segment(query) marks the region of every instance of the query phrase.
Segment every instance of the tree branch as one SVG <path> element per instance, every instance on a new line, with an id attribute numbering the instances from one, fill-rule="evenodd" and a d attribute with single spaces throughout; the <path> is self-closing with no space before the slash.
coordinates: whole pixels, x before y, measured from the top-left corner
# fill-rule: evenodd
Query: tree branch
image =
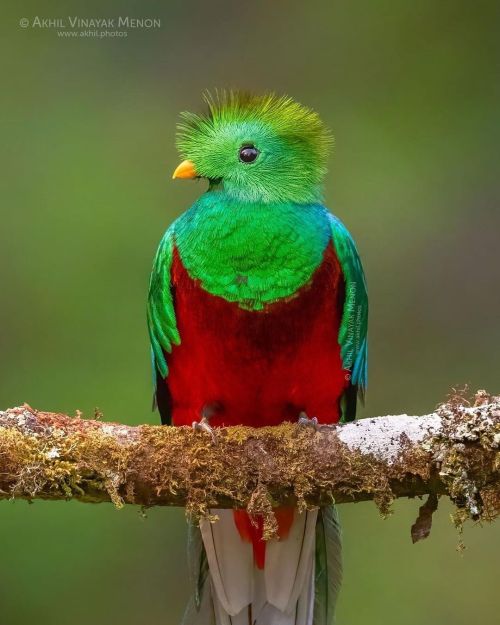
<path id="1" fill-rule="evenodd" d="M 428 530 L 437 495 L 448 495 L 457 507 L 457 523 L 469 518 L 492 520 L 500 514 L 500 399 L 480 390 L 471 404 L 459 393 L 431 414 L 419 417 L 403 415 L 365 419 L 345 425 L 323 427 L 319 433 L 310 428 L 293 424 L 257 429 L 238 427 L 219 429 L 215 446 L 209 436 L 186 427 L 138 426 L 134 427 L 33 410 L 27 405 L 0 413 L 0 498 L 75 499 L 91 503 L 111 501 L 118 506 L 125 504 L 185 506 L 189 514 L 199 517 L 215 507 L 247 507 L 251 513 L 264 515 L 267 537 L 274 532 L 272 507 L 278 504 L 294 504 L 300 507 L 374 499 L 382 513 L 387 513 L 394 498 L 433 495 L 428 506 L 422 506 L 413 539 L 424 536 Z"/>

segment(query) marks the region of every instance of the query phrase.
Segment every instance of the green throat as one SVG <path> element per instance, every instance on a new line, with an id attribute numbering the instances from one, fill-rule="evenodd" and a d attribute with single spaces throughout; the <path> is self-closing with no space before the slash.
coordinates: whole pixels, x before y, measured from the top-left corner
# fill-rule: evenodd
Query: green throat
<path id="1" fill-rule="evenodd" d="M 314 271 L 320 264 L 331 233 L 331 227 L 326 209 L 319 204 L 271 203 L 246 202 L 238 200 L 221 190 L 211 190 L 200 197 L 194 205 L 173 224 L 172 228 L 176 244 L 183 264 L 192 278 L 198 279 L 205 290 L 228 301 L 238 303 L 242 308 L 258 310 L 275 301 L 292 297 L 309 281 Z"/>

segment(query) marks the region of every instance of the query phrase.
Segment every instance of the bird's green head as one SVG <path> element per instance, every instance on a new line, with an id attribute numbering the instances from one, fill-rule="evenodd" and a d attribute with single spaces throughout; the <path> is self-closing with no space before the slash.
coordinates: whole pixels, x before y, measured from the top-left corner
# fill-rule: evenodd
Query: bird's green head
<path id="1" fill-rule="evenodd" d="M 217 93 L 215 97 L 207 95 L 208 114 L 203 115 L 183 113 L 178 129 L 177 146 L 184 160 L 174 172 L 174 178 L 207 178 L 211 185 L 221 185 L 227 193 L 243 201 L 311 203 L 320 200 L 322 181 L 326 172 L 326 162 L 333 140 L 317 114 L 288 97 L 269 94 L 259 96 L 230 91 Z"/>

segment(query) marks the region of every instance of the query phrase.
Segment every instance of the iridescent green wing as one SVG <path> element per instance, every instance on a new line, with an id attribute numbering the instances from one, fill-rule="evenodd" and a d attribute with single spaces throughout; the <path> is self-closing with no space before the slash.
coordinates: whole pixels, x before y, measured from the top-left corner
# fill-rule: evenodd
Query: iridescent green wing
<path id="1" fill-rule="evenodd" d="M 165 384 L 160 384 L 168 375 L 168 369 L 165 354 L 171 352 L 173 346 L 181 343 L 176 321 L 171 285 L 171 271 L 174 247 L 172 230 L 168 229 L 162 239 L 154 260 L 150 281 L 147 308 L 147 317 L 151 348 L 153 371 L 153 377 L 155 384 L 155 396 L 164 422 L 168 421 L 168 415 L 164 414 L 168 408 L 162 409 L 162 404 L 168 404 L 168 390 Z"/>
<path id="2" fill-rule="evenodd" d="M 350 372 L 350 385 L 345 395 L 343 415 L 343 420 L 348 421 L 355 418 L 357 393 L 363 400 L 367 382 L 367 341 L 368 299 L 366 283 L 364 273 L 357 249 L 352 237 L 340 220 L 330 215 L 333 244 L 342 269 L 345 283 L 345 297 L 341 322 L 338 339 L 340 345 L 343 367 Z"/>

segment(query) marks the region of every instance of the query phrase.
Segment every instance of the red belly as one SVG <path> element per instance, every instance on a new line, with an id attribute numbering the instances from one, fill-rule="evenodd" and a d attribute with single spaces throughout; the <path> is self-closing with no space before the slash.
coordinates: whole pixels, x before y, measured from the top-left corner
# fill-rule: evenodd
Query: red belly
<path id="1" fill-rule="evenodd" d="M 174 256 L 172 278 L 176 316 L 181 342 L 167 357 L 169 372 L 167 380 L 172 399 L 172 421 L 174 425 L 189 425 L 199 419 L 203 406 L 211 406 L 216 410 L 210 421 L 213 426 L 243 424 L 252 426 L 275 425 L 284 421 L 296 421 L 302 410 L 310 417 L 316 416 L 323 423 L 336 423 L 340 417 L 339 400 L 347 385 L 347 372 L 342 368 L 339 345 L 337 340 L 344 296 L 344 285 L 339 264 L 332 246 L 328 246 L 322 263 L 307 285 L 300 289 L 295 296 L 269 305 L 262 311 L 247 310 L 203 290 L 199 281 L 191 278 L 183 266 L 177 251 Z"/>

